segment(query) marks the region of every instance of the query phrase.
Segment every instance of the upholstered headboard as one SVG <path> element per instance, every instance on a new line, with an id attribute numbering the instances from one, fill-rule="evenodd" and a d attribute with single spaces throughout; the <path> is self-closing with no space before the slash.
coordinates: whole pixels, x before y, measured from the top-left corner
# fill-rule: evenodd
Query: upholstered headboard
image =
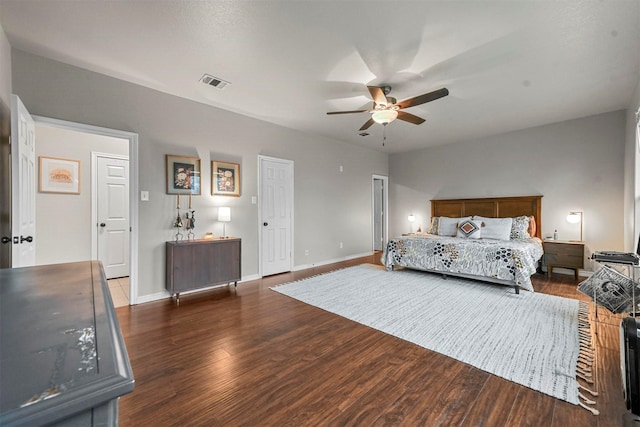
<path id="1" fill-rule="evenodd" d="M 536 237 L 541 238 L 542 234 L 541 211 L 541 200 L 543 196 L 523 196 L 521 197 L 506 197 L 484 198 L 456 199 L 447 199 L 431 200 L 431 217 L 441 216 L 450 217 L 460 217 L 476 215 L 488 217 L 501 217 L 534 216 L 536 221 Z"/>

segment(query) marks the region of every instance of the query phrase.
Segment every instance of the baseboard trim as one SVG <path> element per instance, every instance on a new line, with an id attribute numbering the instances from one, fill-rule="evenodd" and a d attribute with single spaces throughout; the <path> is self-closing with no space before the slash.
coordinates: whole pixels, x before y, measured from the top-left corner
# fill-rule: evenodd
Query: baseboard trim
<path id="1" fill-rule="evenodd" d="M 362 253 L 333 259 L 322 261 L 314 263 L 297 265 L 293 267 L 292 271 L 298 271 L 310 268 L 341 262 L 372 255 L 375 253 L 372 251 Z"/>
<path id="2" fill-rule="evenodd" d="M 172 296 L 167 290 L 163 292 L 157 293 L 143 296 L 136 299 L 136 304 L 131 305 L 135 305 L 144 303 L 157 301 L 169 298 Z M 212 289 L 226 287 L 230 285 L 226 284 L 215 285 L 192 290 L 179 293 L 182 295 L 186 295 L 198 292 Z M 243 276 L 237 285 L 243 284 L 241 283 L 255 280 L 260 279 L 260 275 L 254 274 L 253 275 Z"/>
<path id="3" fill-rule="evenodd" d="M 575 275 L 575 271 L 571 269 L 567 269 L 558 267 L 553 269 L 553 273 L 555 274 L 556 273 L 566 275 Z M 592 275 L 593 271 L 581 269 L 580 270 L 579 268 L 578 273 L 580 277 L 588 277 Z M 546 273 L 549 271 L 545 268 L 543 271 Z"/>

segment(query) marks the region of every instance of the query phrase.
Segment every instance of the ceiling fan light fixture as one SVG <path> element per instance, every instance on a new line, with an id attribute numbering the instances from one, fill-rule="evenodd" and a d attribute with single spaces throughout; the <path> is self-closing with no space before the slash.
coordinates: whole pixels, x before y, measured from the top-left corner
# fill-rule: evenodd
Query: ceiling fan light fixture
<path id="1" fill-rule="evenodd" d="M 390 123 L 396 119 L 398 115 L 398 110 L 379 110 L 372 113 L 372 119 L 377 123 L 382 124 L 386 124 Z"/>

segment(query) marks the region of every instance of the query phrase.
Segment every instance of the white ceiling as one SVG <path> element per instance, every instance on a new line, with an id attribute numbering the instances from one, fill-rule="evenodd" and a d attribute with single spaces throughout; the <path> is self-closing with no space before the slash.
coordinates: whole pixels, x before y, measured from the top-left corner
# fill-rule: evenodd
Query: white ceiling
<path id="1" fill-rule="evenodd" d="M 291 128 L 389 152 L 406 151 L 627 108 L 640 77 L 640 0 L 488 1 L 326 1 L 316 0 L 126 1 L 0 0 L 0 22 L 13 47 L 165 92 Z M 449 97 L 405 110 L 427 120 L 418 126 L 397 120 L 387 126 L 387 146 L 382 148 L 382 125 L 371 126 L 368 137 L 359 136 L 358 128 L 369 118 L 367 113 L 327 116 L 326 111 L 363 109 L 372 106 L 366 85 L 392 85 L 391 95 L 400 100 L 445 87 L 451 91 Z M 198 82 L 205 72 L 233 83 L 221 91 Z"/>

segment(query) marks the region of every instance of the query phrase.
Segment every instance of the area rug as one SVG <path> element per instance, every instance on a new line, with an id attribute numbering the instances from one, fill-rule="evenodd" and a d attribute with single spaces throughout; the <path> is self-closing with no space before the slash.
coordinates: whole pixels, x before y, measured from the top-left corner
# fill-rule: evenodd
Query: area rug
<path id="1" fill-rule="evenodd" d="M 463 362 L 495 375 L 574 404 L 579 404 L 576 370 L 580 349 L 579 330 L 579 314 L 581 303 L 576 300 L 529 292 L 514 293 L 513 288 L 470 280 L 449 277 L 445 279 L 440 275 L 408 270 L 386 271 L 380 266 L 360 265 L 270 288 L 275 291 Z"/>

